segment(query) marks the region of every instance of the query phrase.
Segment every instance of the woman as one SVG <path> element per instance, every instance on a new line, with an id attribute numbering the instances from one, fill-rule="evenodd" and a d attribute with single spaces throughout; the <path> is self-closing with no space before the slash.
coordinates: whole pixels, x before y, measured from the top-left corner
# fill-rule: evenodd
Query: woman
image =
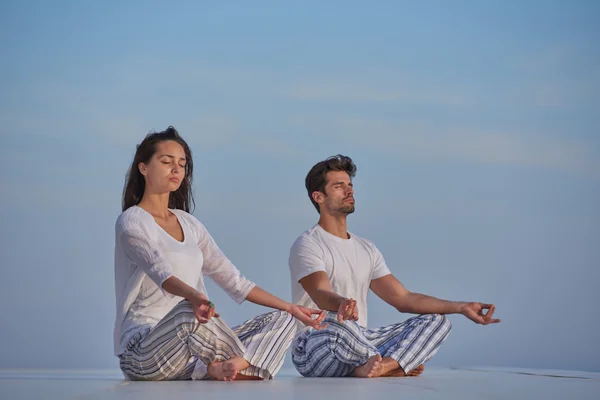
<path id="1" fill-rule="evenodd" d="M 193 166 L 191 152 L 188 146 L 172 126 L 162 132 L 149 134 L 138 147 L 127 177 L 123 195 L 123 211 L 116 221 L 115 278 L 117 313 L 114 333 L 115 353 L 120 359 L 120 367 L 127 378 L 134 380 L 212 379 L 228 381 L 242 379 L 272 379 L 282 365 L 285 353 L 294 335 L 293 317 L 316 329 L 321 329 L 325 312 L 290 304 L 266 292 L 244 277 L 221 251 L 203 225 L 188 212 L 193 200 L 191 190 Z M 239 304 L 245 300 L 279 310 L 256 317 L 231 329 L 219 318 L 215 306 L 207 297 L 203 276 L 209 276 Z"/>

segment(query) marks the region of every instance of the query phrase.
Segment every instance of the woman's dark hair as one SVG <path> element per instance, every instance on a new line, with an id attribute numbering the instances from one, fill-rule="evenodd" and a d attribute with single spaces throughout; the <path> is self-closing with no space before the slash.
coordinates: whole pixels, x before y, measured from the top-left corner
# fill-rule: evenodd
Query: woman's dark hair
<path id="1" fill-rule="evenodd" d="M 339 154 L 338 155 L 330 157 L 323 161 L 321 161 L 314 165 L 306 177 L 305 184 L 310 200 L 320 215 L 320 209 L 318 203 L 315 202 L 311 194 L 316 191 L 326 194 L 325 189 L 327 182 L 326 177 L 328 172 L 333 171 L 345 171 L 349 175 L 351 179 L 355 177 L 357 168 L 350 157 Z"/>
<path id="2" fill-rule="evenodd" d="M 144 193 L 145 187 L 145 182 L 144 177 L 140 172 L 138 167 L 140 163 L 148 164 L 156 151 L 157 144 L 164 141 L 174 141 L 178 143 L 183 147 L 186 159 L 185 168 L 185 175 L 181 183 L 180 187 L 169 195 L 169 208 L 176 209 L 180 209 L 190 213 L 190 205 L 194 206 L 194 202 L 191 187 L 192 183 L 193 165 L 191 150 L 187 144 L 174 127 L 170 126 L 162 132 L 154 132 L 147 135 L 144 139 L 137 147 L 133 161 L 126 175 L 126 182 L 123 190 L 122 209 L 124 211 L 140 202 Z"/>

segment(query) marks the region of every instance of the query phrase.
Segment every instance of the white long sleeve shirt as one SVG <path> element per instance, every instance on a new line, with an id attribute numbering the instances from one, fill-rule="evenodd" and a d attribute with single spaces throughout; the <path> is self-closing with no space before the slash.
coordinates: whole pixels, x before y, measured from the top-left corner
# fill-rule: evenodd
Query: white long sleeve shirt
<path id="1" fill-rule="evenodd" d="M 134 205 L 122 213 L 117 219 L 115 229 L 115 276 L 116 316 L 114 330 L 114 353 L 118 356 L 124 352 L 129 341 L 136 333 L 153 327 L 183 298 L 170 294 L 162 289 L 162 284 L 167 278 L 174 276 L 207 295 L 204 280 L 205 275 L 211 278 L 235 301 L 239 303 L 243 302 L 255 284 L 241 275 L 239 271 L 222 252 L 204 226 L 193 216 L 181 210 L 170 209 L 178 219 L 184 234 L 184 240 L 179 242 L 158 225 L 150 213 Z"/>

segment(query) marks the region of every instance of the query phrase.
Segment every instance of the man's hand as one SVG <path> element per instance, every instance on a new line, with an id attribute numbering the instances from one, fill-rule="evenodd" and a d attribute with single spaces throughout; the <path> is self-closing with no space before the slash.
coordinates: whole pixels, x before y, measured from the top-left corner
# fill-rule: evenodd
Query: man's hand
<path id="1" fill-rule="evenodd" d="M 219 317 L 219 314 L 216 313 L 216 309 L 215 304 L 208 300 L 208 298 L 203 294 L 199 293 L 190 301 L 192 304 L 194 313 L 197 319 L 201 323 L 206 323 L 213 317 Z"/>
<path id="2" fill-rule="evenodd" d="M 492 318 L 493 314 L 495 311 L 495 306 L 492 304 L 486 304 L 475 302 L 465 303 L 461 308 L 460 313 L 473 321 L 478 324 L 486 325 L 494 323 L 498 323 L 502 320 Z M 485 313 L 483 311 L 485 310 L 489 310 Z"/>
<path id="3" fill-rule="evenodd" d="M 309 308 L 297 305 L 292 305 L 289 309 L 289 313 L 305 325 L 313 328 L 317 330 L 321 330 L 327 326 L 327 324 L 323 324 L 323 320 L 325 319 L 326 315 L 325 311 L 314 309 Z M 314 319 L 311 317 L 314 315 L 318 315 L 318 317 Z"/>
<path id="4" fill-rule="evenodd" d="M 338 311 L 337 318 L 339 323 L 341 323 L 345 320 L 352 320 L 357 321 L 359 316 L 358 315 L 358 309 L 356 305 L 356 300 L 352 299 L 344 299 L 340 304 Z"/>

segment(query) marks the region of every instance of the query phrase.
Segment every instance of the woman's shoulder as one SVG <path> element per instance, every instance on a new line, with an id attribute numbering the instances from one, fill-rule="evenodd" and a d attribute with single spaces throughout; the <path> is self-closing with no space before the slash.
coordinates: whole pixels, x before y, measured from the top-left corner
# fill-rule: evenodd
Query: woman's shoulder
<path id="1" fill-rule="evenodd" d="M 128 231 L 135 230 L 144 230 L 151 225 L 154 221 L 153 217 L 147 212 L 141 208 L 136 206 L 132 206 L 126 210 L 121 213 L 116 220 L 115 229 L 118 232 Z"/>
<path id="2" fill-rule="evenodd" d="M 172 212 L 185 221 L 194 229 L 203 229 L 204 227 L 202 223 L 193 215 L 183 210 L 179 209 L 170 209 L 171 213 Z"/>

